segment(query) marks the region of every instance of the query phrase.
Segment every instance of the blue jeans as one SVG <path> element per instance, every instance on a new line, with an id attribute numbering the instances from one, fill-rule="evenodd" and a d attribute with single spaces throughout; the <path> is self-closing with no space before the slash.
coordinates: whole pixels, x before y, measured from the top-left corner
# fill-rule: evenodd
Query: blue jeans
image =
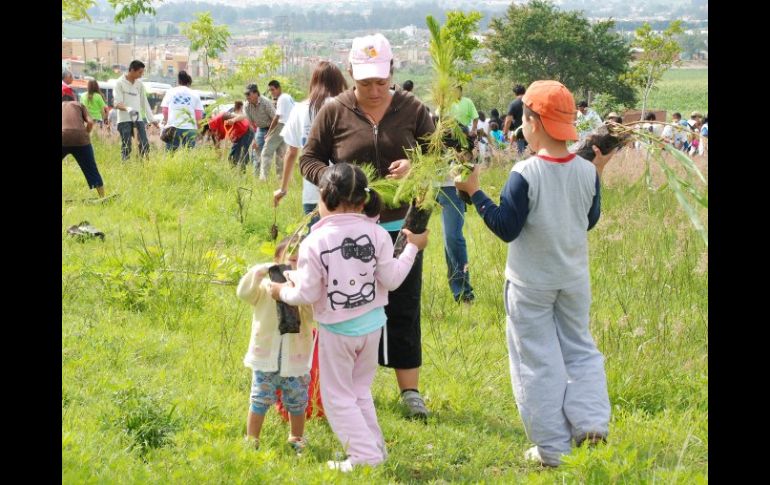
<path id="1" fill-rule="evenodd" d="M 310 213 L 315 210 L 318 205 L 317 203 L 303 203 L 303 211 L 305 215 Z M 310 229 L 314 224 L 320 220 L 320 215 L 318 214 L 312 218 L 308 224 L 308 229 Z"/>
<path id="2" fill-rule="evenodd" d="M 455 187 L 441 187 L 438 196 L 438 201 L 442 208 L 442 224 L 444 235 L 444 246 L 448 272 L 448 279 L 450 288 L 456 301 L 464 298 L 473 298 L 473 289 L 470 283 L 469 272 L 467 268 L 468 262 L 466 243 L 463 235 L 464 217 L 466 210 L 466 205 L 459 197 Z"/>
<path id="3" fill-rule="evenodd" d="M 267 133 L 267 128 L 257 128 L 254 138 L 256 142 L 257 148 L 250 153 L 252 163 L 254 167 L 255 173 L 258 176 L 260 172 L 260 167 L 261 155 L 265 142 L 265 137 Z"/>
<path id="4" fill-rule="evenodd" d="M 527 141 L 524 139 L 517 139 L 516 141 L 518 154 L 520 155 L 523 154 L 525 150 L 528 145 Z"/>
<path id="5" fill-rule="evenodd" d="M 169 151 L 176 151 L 180 146 L 184 145 L 190 148 L 194 148 L 197 133 L 197 129 L 177 129 L 173 138 L 171 141 L 166 143 L 166 149 Z"/>
<path id="6" fill-rule="evenodd" d="M 143 121 L 139 121 L 133 122 L 129 121 L 127 122 L 121 122 L 117 124 L 117 129 L 121 137 L 121 152 L 122 160 L 127 160 L 131 153 L 132 147 L 133 129 L 136 127 L 139 144 L 140 156 L 147 156 L 149 151 L 149 143 L 146 132 L 146 123 Z"/>
<path id="7" fill-rule="evenodd" d="M 244 170 L 248 160 L 250 146 L 254 139 L 254 133 L 249 129 L 244 135 L 233 144 L 229 156 L 230 161 L 235 165 L 242 167 Z"/>

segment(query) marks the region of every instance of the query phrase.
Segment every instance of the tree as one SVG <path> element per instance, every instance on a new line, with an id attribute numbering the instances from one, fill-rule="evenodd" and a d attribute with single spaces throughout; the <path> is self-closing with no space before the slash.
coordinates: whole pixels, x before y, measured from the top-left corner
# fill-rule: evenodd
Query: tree
<path id="1" fill-rule="evenodd" d="M 454 47 L 454 55 L 459 68 L 456 74 L 459 81 L 463 84 L 469 82 L 473 78 L 472 74 L 461 67 L 468 66 L 473 60 L 473 52 L 479 48 L 481 44 L 473 35 L 478 29 L 478 23 L 483 18 L 482 14 L 477 11 L 473 11 L 466 13 L 459 11 L 449 11 L 447 14 L 447 19 L 445 23 L 441 28 L 452 42 Z"/>
<path id="2" fill-rule="evenodd" d="M 642 89 L 642 120 L 644 118 L 648 96 L 654 87 L 655 83 L 659 81 L 667 70 L 680 63 L 679 56 L 681 50 L 675 36 L 683 33 L 680 20 L 670 23 L 667 29 L 661 33 L 654 32 L 649 24 L 645 22 L 641 27 L 636 30 L 636 37 L 631 46 L 641 49 L 640 55 L 632 70 L 626 77 L 634 84 Z"/>
<path id="3" fill-rule="evenodd" d="M 215 25 L 213 18 L 210 12 L 203 12 L 196 14 L 196 20 L 190 23 L 182 23 L 182 29 L 183 33 L 190 41 L 190 50 L 198 52 L 203 55 L 206 71 L 208 83 L 217 91 L 216 87 L 212 81 L 209 59 L 217 59 L 227 48 L 231 35 L 227 26 L 223 25 Z"/>
<path id="4" fill-rule="evenodd" d="M 237 66 L 234 74 L 228 78 L 227 83 L 228 87 L 238 86 L 238 89 L 242 88 L 245 84 L 258 82 L 263 76 L 273 76 L 278 70 L 282 63 L 284 57 L 281 47 L 276 44 L 272 44 L 265 47 L 259 57 L 240 57 L 237 61 Z"/>
<path id="5" fill-rule="evenodd" d="M 442 29 L 446 29 L 449 37 L 453 41 L 455 55 L 457 60 L 471 63 L 473 52 L 481 46 L 481 43 L 471 35 L 477 32 L 479 22 L 483 17 L 481 13 L 477 11 L 471 11 L 467 13 L 460 11 L 450 11 L 446 13 L 447 19 Z"/>
<path id="6" fill-rule="evenodd" d="M 579 11 L 559 11 L 551 4 L 542 0 L 533 0 L 526 5 L 510 5 L 504 17 L 491 19 L 490 26 L 491 32 L 484 45 L 490 50 L 492 65 L 496 71 L 516 81 L 527 84 L 540 79 L 554 79 L 560 81 L 576 94 L 587 97 L 592 93 L 609 93 L 623 103 L 632 104 L 635 100 L 635 90 L 623 76 L 629 71 L 630 51 L 620 35 L 612 31 L 614 21 L 605 21 L 592 24 Z"/>
<path id="7" fill-rule="evenodd" d="M 114 23 L 122 23 L 129 18 L 132 20 L 133 42 L 133 50 L 135 50 L 136 44 L 136 18 L 142 14 L 148 14 L 155 15 L 156 11 L 152 3 L 161 3 L 163 0 L 108 0 L 110 4 L 116 11 L 114 18 Z"/>
<path id="8" fill-rule="evenodd" d="M 84 69 L 84 74 L 92 77 L 96 79 L 110 79 L 114 74 L 111 69 L 103 68 L 98 61 L 91 60 L 90 61 L 86 61 Z"/>
<path id="9" fill-rule="evenodd" d="M 225 84 L 228 90 L 240 93 L 245 85 L 252 83 L 256 83 L 266 90 L 266 83 L 273 79 L 278 80 L 283 91 L 289 94 L 295 99 L 303 99 L 306 93 L 299 87 L 297 76 L 291 78 L 276 75 L 284 59 L 284 55 L 281 46 L 274 43 L 265 47 L 259 57 L 238 57 L 235 72 L 225 80 Z"/>
<path id="10" fill-rule="evenodd" d="M 695 54 L 702 50 L 708 51 L 708 36 L 700 33 L 688 34 L 685 33 L 677 38 L 683 55 L 687 58 L 692 59 Z"/>
<path id="11" fill-rule="evenodd" d="M 86 11 L 96 5 L 96 0 L 62 0 L 62 22 L 67 21 L 72 21 L 87 20 L 91 23 L 91 18 Z"/>

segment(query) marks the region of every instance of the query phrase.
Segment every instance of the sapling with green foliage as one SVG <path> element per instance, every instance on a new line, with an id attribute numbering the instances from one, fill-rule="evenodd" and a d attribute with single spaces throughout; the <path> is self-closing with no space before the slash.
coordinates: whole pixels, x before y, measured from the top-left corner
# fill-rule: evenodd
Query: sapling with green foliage
<path id="1" fill-rule="evenodd" d="M 416 234 L 424 232 L 427 227 L 432 210 L 438 206 L 436 199 L 436 182 L 445 179 L 450 173 L 450 166 L 454 176 L 462 178 L 470 174 L 474 167 L 458 159 L 456 150 L 447 150 L 446 145 L 447 140 L 455 140 L 463 150 L 468 148 L 468 140 L 455 118 L 447 115 L 451 106 L 458 101 L 457 87 L 461 85 L 458 68 L 455 39 L 457 33 L 439 25 L 435 18 L 428 16 L 426 22 L 431 35 L 430 52 L 434 76 L 429 93 L 430 98 L 440 116 L 436 124 L 434 132 L 428 137 L 425 150 L 419 145 L 405 151 L 412 167 L 407 176 L 400 180 L 394 196 L 394 202 L 407 201 L 411 202 L 403 227 Z M 394 255 L 398 256 L 406 245 L 406 238 L 400 233 L 394 246 Z"/>
<path id="2" fill-rule="evenodd" d="M 664 73 L 673 67 L 682 63 L 679 59 L 681 48 L 675 37 L 683 32 L 682 23 L 679 19 L 670 23 L 666 30 L 660 33 L 653 31 L 651 26 L 646 22 L 636 30 L 632 46 L 641 50 L 639 56 L 630 72 L 623 76 L 624 80 L 642 88 L 642 107 L 641 120 L 646 115 L 647 100 L 656 83 L 662 79 Z"/>
<path id="3" fill-rule="evenodd" d="M 217 59 L 227 48 L 228 42 L 231 36 L 229 29 L 226 25 L 215 25 L 214 20 L 210 12 L 201 12 L 196 14 L 196 20 L 190 23 L 183 23 L 183 33 L 190 40 L 190 50 L 200 52 L 203 56 L 206 67 L 207 80 L 209 85 L 213 88 L 215 92 L 218 92 L 217 86 L 213 83 L 212 71 L 209 63 L 210 59 Z"/>

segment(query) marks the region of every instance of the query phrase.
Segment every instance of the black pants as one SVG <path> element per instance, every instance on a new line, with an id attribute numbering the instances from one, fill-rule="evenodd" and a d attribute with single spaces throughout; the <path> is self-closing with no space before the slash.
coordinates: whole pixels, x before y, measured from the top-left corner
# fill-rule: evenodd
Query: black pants
<path id="1" fill-rule="evenodd" d="M 131 154 L 132 148 L 133 129 L 136 128 L 139 144 L 140 156 L 147 157 L 149 150 L 149 143 L 146 132 L 146 123 L 142 121 L 130 122 L 131 121 L 118 123 L 117 128 L 121 138 L 121 154 L 123 160 L 127 160 Z"/>
<path id="2" fill-rule="evenodd" d="M 385 309 L 387 319 L 386 328 L 380 341 L 378 357 L 379 364 L 390 368 L 401 369 L 409 369 L 421 367 L 421 345 L 420 310 L 422 279 L 423 251 L 418 251 L 414 264 L 406 278 L 400 287 L 393 291 L 389 292 L 389 302 Z M 385 365 L 383 350 L 383 338 L 387 338 L 388 361 Z M 394 243 L 400 231 L 389 232 Z"/>
<path id="3" fill-rule="evenodd" d="M 97 167 L 92 144 L 81 146 L 62 146 L 62 160 L 69 154 L 73 156 L 81 169 L 85 177 L 90 189 L 98 188 L 103 186 L 103 182 Z"/>

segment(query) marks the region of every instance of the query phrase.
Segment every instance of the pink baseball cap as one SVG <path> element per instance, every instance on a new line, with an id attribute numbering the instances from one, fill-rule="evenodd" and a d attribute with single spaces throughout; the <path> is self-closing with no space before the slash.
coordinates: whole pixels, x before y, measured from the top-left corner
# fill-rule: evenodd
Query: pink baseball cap
<path id="1" fill-rule="evenodd" d="M 351 64 L 353 76 L 354 80 L 360 80 L 372 78 L 378 78 L 382 79 L 390 77 L 391 62 L 393 58 L 391 47 L 387 39 L 382 34 L 378 33 L 374 35 L 354 38 L 349 56 L 349 60 Z"/>

